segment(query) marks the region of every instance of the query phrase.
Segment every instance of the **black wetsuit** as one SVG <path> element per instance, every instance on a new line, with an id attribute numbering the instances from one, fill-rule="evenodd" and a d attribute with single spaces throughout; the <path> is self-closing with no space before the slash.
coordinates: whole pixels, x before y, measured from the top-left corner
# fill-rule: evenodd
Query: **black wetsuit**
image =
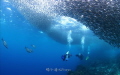
<path id="1" fill-rule="evenodd" d="M 78 55 L 80 54 L 75 55 L 78 57 L 82 60 L 83 60 L 83 55 L 82 54 Z"/>

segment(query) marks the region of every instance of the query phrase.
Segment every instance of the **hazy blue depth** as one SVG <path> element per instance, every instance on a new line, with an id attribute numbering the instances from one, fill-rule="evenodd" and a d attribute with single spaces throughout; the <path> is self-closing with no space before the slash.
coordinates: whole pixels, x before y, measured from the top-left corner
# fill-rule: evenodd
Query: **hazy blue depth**
<path id="1" fill-rule="evenodd" d="M 71 45 L 71 47 L 70 49 L 68 45 L 58 43 L 49 37 L 44 33 L 32 25 L 21 15 L 17 9 L 11 6 L 9 2 L 6 2 L 0 1 L 2 5 L 0 7 L 0 50 L 0 75 L 67 75 L 67 71 L 49 71 L 49 72 L 45 69 L 51 68 L 55 70 L 55 68 L 59 69 L 63 68 L 66 69 L 75 70 L 77 65 L 81 64 L 85 65 L 89 65 L 87 63 L 90 61 L 98 60 L 102 60 L 111 59 L 115 57 L 118 52 L 119 49 L 113 47 L 106 43 L 102 40 L 99 40 L 99 42 L 95 41 L 97 40 L 91 41 L 95 43 L 89 46 L 88 44 L 84 44 L 84 49 L 83 51 L 81 45 Z M 64 54 L 69 50 L 72 55 L 72 57 L 68 60 L 70 61 L 63 61 L 60 56 Z M 84 57 L 84 59 L 89 55 L 89 59 L 88 60 L 79 60 L 75 55 L 80 52 L 81 53 L 83 53 Z M 25 47 L 27 47 L 33 49 L 33 53 L 30 53 L 26 52 Z M 2 38 L 6 41 L 8 45 L 8 49 L 4 47 L 2 40 L 1 41 Z M 34 45 L 36 46 L 35 48 L 30 45 Z M 88 52 L 91 53 L 88 55 L 88 53 Z M 88 49 L 89 47 L 89 51 Z"/>

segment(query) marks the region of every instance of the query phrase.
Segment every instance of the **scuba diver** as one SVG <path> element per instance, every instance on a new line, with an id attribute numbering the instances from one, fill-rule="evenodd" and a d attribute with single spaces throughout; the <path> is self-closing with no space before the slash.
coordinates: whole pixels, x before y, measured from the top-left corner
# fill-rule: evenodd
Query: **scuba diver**
<path id="1" fill-rule="evenodd" d="M 82 60 L 83 60 L 83 55 L 80 53 L 75 55 Z"/>
<path id="2" fill-rule="evenodd" d="M 8 49 L 8 47 L 6 42 L 2 37 L 1 41 L 2 40 L 4 46 Z"/>
<path id="3" fill-rule="evenodd" d="M 68 59 L 73 55 L 69 54 L 69 51 L 67 51 L 66 54 L 62 55 L 61 57 L 63 61 L 68 61 Z"/>
<path id="4" fill-rule="evenodd" d="M 25 48 L 28 53 L 34 52 L 33 51 L 33 50 L 26 47 Z"/>

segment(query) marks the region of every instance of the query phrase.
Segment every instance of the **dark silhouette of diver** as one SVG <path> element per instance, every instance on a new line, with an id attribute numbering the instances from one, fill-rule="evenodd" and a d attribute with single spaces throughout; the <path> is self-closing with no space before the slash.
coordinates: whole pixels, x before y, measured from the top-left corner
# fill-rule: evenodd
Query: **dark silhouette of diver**
<path id="1" fill-rule="evenodd" d="M 83 60 L 83 55 L 80 53 L 75 55 L 81 60 Z"/>
<path id="2" fill-rule="evenodd" d="M 26 47 L 25 48 L 28 53 L 32 53 L 33 51 L 33 50 Z"/>
<path id="3" fill-rule="evenodd" d="M 2 41 L 4 46 L 8 49 L 8 46 L 5 40 L 3 38 L 1 39 Z"/>
<path id="4" fill-rule="evenodd" d="M 67 51 L 66 54 L 62 55 L 61 57 L 63 61 L 68 61 L 68 59 L 73 55 L 69 54 L 69 51 Z"/>

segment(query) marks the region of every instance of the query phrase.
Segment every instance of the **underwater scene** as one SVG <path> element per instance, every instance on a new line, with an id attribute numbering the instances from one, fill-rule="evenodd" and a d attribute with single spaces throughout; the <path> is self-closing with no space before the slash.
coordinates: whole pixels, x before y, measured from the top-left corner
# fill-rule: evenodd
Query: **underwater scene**
<path id="1" fill-rule="evenodd" d="M 0 0 L 0 75 L 120 75 L 120 0 Z"/>

